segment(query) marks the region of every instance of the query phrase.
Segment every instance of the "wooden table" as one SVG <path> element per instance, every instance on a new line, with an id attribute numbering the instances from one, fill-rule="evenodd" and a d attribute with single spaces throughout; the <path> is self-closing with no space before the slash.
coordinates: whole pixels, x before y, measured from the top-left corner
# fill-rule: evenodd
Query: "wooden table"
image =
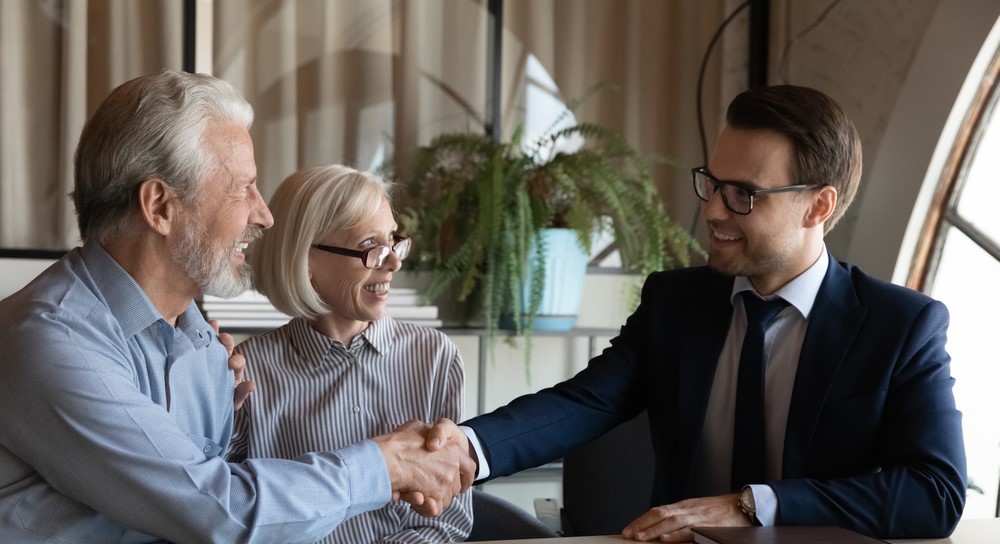
<path id="1" fill-rule="evenodd" d="M 990 518 L 988 519 L 974 519 L 962 520 L 951 537 L 943 539 L 913 539 L 893 540 L 889 541 L 894 544 L 1000 544 L 1000 518 Z M 515 544 L 622 544 L 628 542 L 617 535 L 610 536 L 566 537 L 555 539 L 538 539 L 495 541 L 485 542 L 481 544 L 500 544 L 504 543 Z"/>

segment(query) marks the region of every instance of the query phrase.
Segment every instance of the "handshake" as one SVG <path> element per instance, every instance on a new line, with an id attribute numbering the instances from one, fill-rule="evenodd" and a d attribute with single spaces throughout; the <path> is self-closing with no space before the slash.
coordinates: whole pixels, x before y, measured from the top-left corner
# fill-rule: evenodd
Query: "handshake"
<path id="1" fill-rule="evenodd" d="M 432 427 L 413 419 L 389 433 L 372 438 L 379 447 L 388 467 L 394 498 L 409 503 L 415 511 L 424 516 L 431 517 L 440 515 L 455 496 L 467 490 L 474 482 L 478 464 L 470 455 L 468 437 L 452 420 L 441 419 Z"/>

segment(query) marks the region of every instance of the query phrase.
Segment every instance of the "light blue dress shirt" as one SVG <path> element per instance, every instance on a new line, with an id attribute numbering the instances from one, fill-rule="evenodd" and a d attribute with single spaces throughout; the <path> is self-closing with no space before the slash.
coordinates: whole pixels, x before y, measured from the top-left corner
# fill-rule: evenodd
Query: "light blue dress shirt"
<path id="1" fill-rule="evenodd" d="M 220 455 L 231 441 L 233 414 L 233 373 L 228 369 L 226 351 L 193 302 L 172 327 L 162 318 L 140 287 L 98 244 L 90 243 L 69 253 L 16 294 L 0 302 L 0 542 L 36 543 L 247 542 L 312 542 L 321 538 L 348 517 L 385 506 L 391 498 L 389 475 L 379 448 L 370 440 L 332 452 L 310 453 L 292 460 L 252 459 L 240 464 L 228 464 Z"/>

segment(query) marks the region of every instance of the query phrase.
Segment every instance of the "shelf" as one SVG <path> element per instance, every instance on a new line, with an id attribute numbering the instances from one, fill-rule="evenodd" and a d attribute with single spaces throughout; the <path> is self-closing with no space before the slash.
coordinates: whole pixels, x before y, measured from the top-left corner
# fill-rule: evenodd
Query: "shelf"
<path id="1" fill-rule="evenodd" d="M 438 329 L 450 336 L 473 336 L 478 337 L 478 364 L 477 387 L 477 415 L 485 413 L 486 382 L 488 351 L 485 340 L 486 333 L 485 329 L 479 328 L 447 327 Z M 532 337 L 548 337 L 587 338 L 588 344 L 588 360 L 597 354 L 597 338 L 602 337 L 614 337 L 619 333 L 619 329 L 613 328 L 576 328 L 566 331 L 548 331 L 544 330 L 532 331 Z M 503 329 L 496 331 L 495 339 L 514 336 L 514 331 Z"/>

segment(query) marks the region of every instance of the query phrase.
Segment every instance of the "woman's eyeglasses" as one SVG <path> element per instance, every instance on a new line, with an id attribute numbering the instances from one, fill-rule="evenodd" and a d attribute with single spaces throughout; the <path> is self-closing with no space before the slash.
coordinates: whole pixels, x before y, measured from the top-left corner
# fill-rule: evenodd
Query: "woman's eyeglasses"
<path id="1" fill-rule="evenodd" d="M 357 257 L 361 259 L 365 267 L 369 269 L 376 269 L 382 267 L 390 254 L 394 252 L 400 261 L 405 260 L 410 251 L 412 243 L 412 239 L 393 235 L 393 246 L 380 245 L 362 250 L 356 250 L 319 244 L 313 244 L 311 247 L 322 251 L 347 256 Z"/>

